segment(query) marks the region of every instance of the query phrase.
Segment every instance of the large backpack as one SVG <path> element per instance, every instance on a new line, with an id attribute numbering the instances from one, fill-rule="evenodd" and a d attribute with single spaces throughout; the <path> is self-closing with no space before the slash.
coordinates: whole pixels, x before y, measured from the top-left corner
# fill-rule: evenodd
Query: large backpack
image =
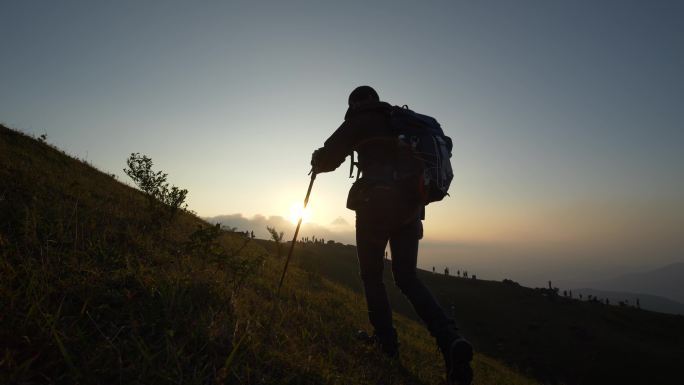
<path id="1" fill-rule="evenodd" d="M 442 200 L 448 194 L 448 190 L 453 177 L 453 172 L 450 161 L 452 148 L 452 139 L 445 135 L 439 123 L 432 117 L 414 112 L 405 105 L 403 107 L 393 106 L 390 111 L 390 125 L 393 133 L 398 138 L 400 143 L 409 147 L 411 155 L 422 162 L 422 174 L 418 179 L 418 192 L 424 204 Z"/>

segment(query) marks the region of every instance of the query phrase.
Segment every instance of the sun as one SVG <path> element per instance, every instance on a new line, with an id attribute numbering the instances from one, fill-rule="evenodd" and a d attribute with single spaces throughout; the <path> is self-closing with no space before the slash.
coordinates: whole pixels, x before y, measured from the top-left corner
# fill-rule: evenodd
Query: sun
<path id="1" fill-rule="evenodd" d="M 309 207 L 303 208 L 303 203 L 294 203 L 290 208 L 290 216 L 289 218 L 291 222 L 295 224 L 302 218 L 302 223 L 308 223 L 311 217 L 311 211 Z"/>

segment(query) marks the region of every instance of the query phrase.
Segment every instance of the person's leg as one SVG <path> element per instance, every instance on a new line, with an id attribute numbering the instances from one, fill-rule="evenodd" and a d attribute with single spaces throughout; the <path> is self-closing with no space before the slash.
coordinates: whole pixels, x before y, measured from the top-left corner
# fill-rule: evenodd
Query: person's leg
<path id="1" fill-rule="evenodd" d="M 418 219 L 391 232 L 390 237 L 390 245 L 392 253 L 392 267 L 395 283 L 412 304 L 416 312 L 425 323 L 428 329 L 436 339 L 439 346 L 444 349 L 457 336 L 453 321 L 448 316 L 425 285 L 419 280 L 416 274 L 417 259 L 419 239 L 422 238 L 422 223 Z"/>
<path id="2" fill-rule="evenodd" d="M 387 230 L 373 220 L 367 218 L 362 214 L 357 213 L 356 228 L 357 252 L 362 280 L 367 303 L 369 320 L 374 329 L 375 333 L 387 354 L 392 355 L 396 354 L 397 344 L 396 332 L 392 324 L 392 314 L 385 286 L 383 282 L 384 253 L 388 238 Z"/>
<path id="3" fill-rule="evenodd" d="M 418 246 L 419 240 L 422 236 L 422 223 L 419 219 L 391 232 L 390 237 L 390 245 L 392 252 L 392 267 L 395 283 L 409 300 L 418 314 L 425 323 L 428 329 L 435 339 L 444 357 L 448 384 L 466 385 L 471 383 L 473 375 L 470 363 L 472 356 L 472 346 L 457 334 L 454 322 L 450 319 L 424 284 L 417 278 L 416 271 Z"/>

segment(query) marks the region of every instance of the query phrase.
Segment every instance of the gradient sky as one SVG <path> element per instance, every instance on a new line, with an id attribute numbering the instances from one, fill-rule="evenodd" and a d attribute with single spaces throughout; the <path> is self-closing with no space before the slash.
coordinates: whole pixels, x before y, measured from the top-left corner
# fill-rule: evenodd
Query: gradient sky
<path id="1" fill-rule="evenodd" d="M 30 134 L 47 134 L 49 142 L 125 180 L 122 169 L 130 152 L 146 153 L 174 184 L 189 189 L 189 207 L 204 216 L 227 214 L 288 216 L 290 206 L 305 194 L 310 155 L 342 121 L 349 91 L 362 83 L 374 86 L 383 100 L 435 116 L 454 141 L 452 197 L 427 207 L 425 266 L 433 263 L 514 268 L 581 275 L 590 270 L 601 273 L 656 267 L 684 259 L 684 2 L 674 1 L 537 1 L 352 2 L 298 1 L 249 2 L 97 1 L 4 1 L 0 2 L 0 121 Z M 350 182 L 347 162 L 338 171 L 318 177 L 311 202 L 313 221 L 326 226 L 340 216 L 353 225 L 353 213 L 343 207 Z"/>

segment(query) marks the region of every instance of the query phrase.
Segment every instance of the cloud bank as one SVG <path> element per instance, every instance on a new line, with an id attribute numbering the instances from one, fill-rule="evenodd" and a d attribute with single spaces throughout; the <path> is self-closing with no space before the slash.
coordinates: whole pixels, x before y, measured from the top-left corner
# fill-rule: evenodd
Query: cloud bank
<path id="1" fill-rule="evenodd" d="M 270 235 L 266 229 L 267 226 L 274 227 L 279 231 L 283 231 L 285 234 L 284 238 L 290 241 L 293 236 L 296 225 L 281 216 L 270 216 L 256 215 L 251 218 L 247 218 L 237 212 L 237 214 L 223 215 L 203 218 L 210 223 L 219 223 L 224 226 L 235 227 L 239 231 L 254 231 L 256 238 L 270 239 Z M 318 239 L 332 240 L 346 244 L 355 244 L 355 240 L 354 229 L 343 218 L 339 218 L 331 223 L 332 229 L 315 223 L 303 223 L 300 229 L 300 238 L 305 237 L 315 237 Z"/>

